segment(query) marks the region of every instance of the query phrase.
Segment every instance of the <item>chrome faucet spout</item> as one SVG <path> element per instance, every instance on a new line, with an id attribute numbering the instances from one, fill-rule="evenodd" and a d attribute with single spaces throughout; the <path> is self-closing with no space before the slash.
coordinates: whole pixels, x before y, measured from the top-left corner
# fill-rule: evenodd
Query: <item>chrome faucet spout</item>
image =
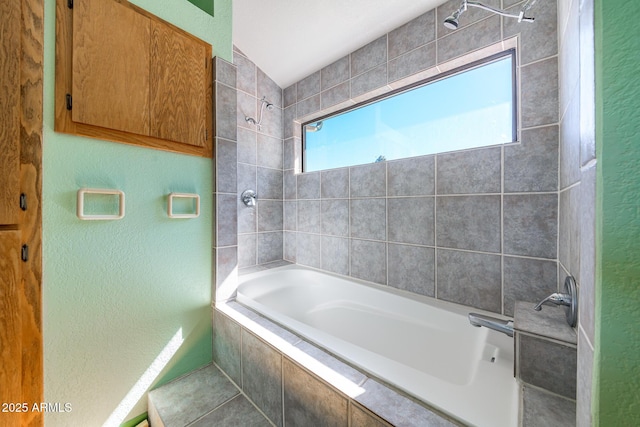
<path id="1" fill-rule="evenodd" d="M 469 322 L 474 326 L 479 327 L 483 326 L 488 328 L 505 334 L 513 338 L 514 333 L 513 328 L 513 320 L 504 320 L 476 313 L 469 313 L 468 316 Z"/>

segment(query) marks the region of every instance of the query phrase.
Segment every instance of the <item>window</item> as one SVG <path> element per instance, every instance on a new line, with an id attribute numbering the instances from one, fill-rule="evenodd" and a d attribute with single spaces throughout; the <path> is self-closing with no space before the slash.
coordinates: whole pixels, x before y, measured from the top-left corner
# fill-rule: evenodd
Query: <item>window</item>
<path id="1" fill-rule="evenodd" d="M 303 169 L 307 172 L 402 158 L 508 143 L 516 141 L 515 63 L 514 50 L 510 50 L 445 76 L 440 76 L 418 85 L 333 115 L 303 124 L 304 164 Z"/>

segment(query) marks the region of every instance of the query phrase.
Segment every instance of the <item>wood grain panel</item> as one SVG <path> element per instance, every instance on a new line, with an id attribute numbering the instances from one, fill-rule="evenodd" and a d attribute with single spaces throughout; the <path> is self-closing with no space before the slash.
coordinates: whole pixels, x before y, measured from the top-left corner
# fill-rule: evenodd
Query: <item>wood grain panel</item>
<path id="1" fill-rule="evenodd" d="M 72 88 L 73 102 L 72 114 L 73 121 L 145 135 L 149 135 L 149 60 L 150 20 L 131 9 L 111 0 L 78 0 L 74 2 L 73 17 L 73 61 Z"/>
<path id="2" fill-rule="evenodd" d="M 42 152 L 43 119 L 44 0 L 21 0 L 22 10 L 20 86 L 21 100 L 20 141 L 20 192 L 27 196 L 27 209 L 21 212 L 20 221 L 21 243 L 29 245 L 29 259 L 25 262 L 20 262 L 22 271 L 20 294 L 22 346 L 21 374 L 22 392 L 22 401 L 31 403 L 44 402 L 44 387 L 42 315 Z M 30 411 L 22 414 L 20 426 L 44 426 L 44 416 L 42 412 Z"/>
<path id="3" fill-rule="evenodd" d="M 21 362 L 22 358 L 20 289 L 21 269 L 20 262 L 21 234 L 19 230 L 0 230 L 0 403 L 22 403 L 21 376 Z M 5 426 L 19 426 L 21 413 L 0 413 L 0 425 Z"/>
<path id="4" fill-rule="evenodd" d="M 207 57 L 205 45 L 181 34 L 161 22 L 152 22 L 150 79 L 151 113 L 151 128 L 152 136 L 202 147 L 207 139 L 205 135 L 207 112 L 207 69 L 210 61 Z"/>
<path id="5" fill-rule="evenodd" d="M 21 9 L 20 2 L 1 0 L 0 5 L 0 155 L 0 218 L 0 224 L 17 224 L 19 213 L 19 154 L 20 92 L 20 53 Z"/>
<path id="6" fill-rule="evenodd" d="M 213 81 L 211 59 L 212 46 L 146 11 L 124 0 L 112 0 L 121 6 L 126 7 L 151 20 L 161 22 L 175 31 L 206 45 L 209 64 L 207 71 L 207 115 L 206 122 L 208 139 L 203 146 L 193 145 L 150 136 L 73 121 L 72 111 L 66 110 L 66 94 L 72 92 L 73 11 L 67 7 L 67 0 L 56 0 L 55 95 L 55 119 L 54 128 L 56 132 L 61 132 L 93 138 L 123 143 L 204 157 L 212 158 L 213 97 L 212 93 Z"/>

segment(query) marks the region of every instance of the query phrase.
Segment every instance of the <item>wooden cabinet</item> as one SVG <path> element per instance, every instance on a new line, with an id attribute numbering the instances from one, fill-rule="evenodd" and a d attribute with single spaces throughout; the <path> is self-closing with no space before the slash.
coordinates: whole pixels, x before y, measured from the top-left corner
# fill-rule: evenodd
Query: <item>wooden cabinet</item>
<path id="1" fill-rule="evenodd" d="M 18 214 L 20 158 L 19 142 L 20 144 L 20 63 L 18 59 L 20 52 L 20 5 L 16 2 L 2 2 L 0 9 L 2 20 L 0 27 L 0 41 L 3 58 L 0 64 L 1 82 L 0 87 L 0 224 L 16 224 L 18 220 Z"/>
<path id="2" fill-rule="evenodd" d="M 74 0 L 72 10 L 68 6 L 68 0 L 58 0 L 56 19 L 56 131 L 209 157 L 212 151 L 212 46 L 123 0 Z"/>

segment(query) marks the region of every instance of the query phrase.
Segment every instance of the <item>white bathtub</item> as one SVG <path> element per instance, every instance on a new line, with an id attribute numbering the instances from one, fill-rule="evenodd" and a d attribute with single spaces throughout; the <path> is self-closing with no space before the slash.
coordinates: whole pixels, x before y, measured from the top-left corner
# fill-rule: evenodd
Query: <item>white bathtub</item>
<path id="1" fill-rule="evenodd" d="M 328 274 L 296 265 L 292 265 L 241 276 L 237 301 L 263 314 L 371 374 L 378 377 L 460 421 L 470 425 L 493 427 L 517 426 L 518 390 L 513 374 L 513 339 L 491 330 L 471 326 L 467 320 L 468 308 L 428 298 L 410 299 L 387 287 Z"/>

